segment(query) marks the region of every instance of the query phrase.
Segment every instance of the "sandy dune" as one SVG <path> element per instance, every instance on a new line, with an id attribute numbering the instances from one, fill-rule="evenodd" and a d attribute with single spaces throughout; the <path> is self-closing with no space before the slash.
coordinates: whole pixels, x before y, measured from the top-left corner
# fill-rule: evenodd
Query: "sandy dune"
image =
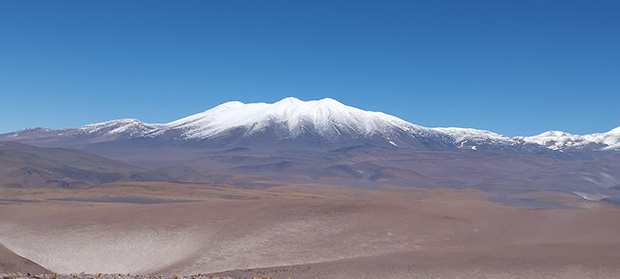
<path id="1" fill-rule="evenodd" d="M 0 273 L 9 273 L 26 272 L 30 272 L 34 274 L 41 273 L 50 273 L 50 271 L 33 262 L 18 255 L 8 249 L 2 245 L 0 245 Z"/>
<path id="2" fill-rule="evenodd" d="M 286 185 L 264 189 L 246 189 L 221 185 L 137 183 L 132 185 L 116 184 L 82 190 L 2 189 L 3 202 L 0 206 L 0 243 L 16 253 L 53 271 L 62 273 L 81 272 L 164 274 L 187 274 L 224 272 L 231 275 L 253 276 L 263 274 L 277 278 L 401 278 L 410 275 L 446 278 L 568 278 L 614 278 L 618 272 L 620 244 L 620 210 L 601 202 L 588 202 L 559 194 L 543 197 L 580 208 L 564 209 L 515 207 L 486 201 L 483 192 L 472 190 L 392 188 L 376 190 L 318 185 Z M 130 197 L 143 198 L 116 200 L 119 191 Z"/>

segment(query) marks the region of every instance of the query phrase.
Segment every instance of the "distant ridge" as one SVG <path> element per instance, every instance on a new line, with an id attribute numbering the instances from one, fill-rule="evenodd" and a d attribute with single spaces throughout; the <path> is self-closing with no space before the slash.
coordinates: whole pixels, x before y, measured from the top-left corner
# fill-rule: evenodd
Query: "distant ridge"
<path id="1" fill-rule="evenodd" d="M 98 156 L 84 151 L 61 148 L 43 148 L 12 142 L 0 142 L 0 186 L 19 188 L 85 188 L 109 182 L 122 181 L 156 181 L 171 180 L 167 176 L 156 172 Z"/>
<path id="2" fill-rule="evenodd" d="M 607 132 L 584 135 L 573 135 L 565 132 L 551 131 L 532 136 L 507 137 L 490 131 L 467 128 L 428 128 L 413 124 L 396 117 L 380 112 L 365 111 L 357 108 L 345 105 L 331 98 L 309 101 L 302 101 L 291 96 L 272 104 L 262 103 L 245 104 L 237 101 L 227 102 L 202 112 L 164 124 L 148 124 L 135 119 L 123 119 L 91 124 L 75 128 L 57 129 L 46 129 L 42 128 L 28 129 L 0 135 L 0 140 L 12 140 L 42 146 L 62 146 L 81 147 L 91 144 L 131 139 L 154 139 L 182 141 L 211 140 L 238 137 L 269 136 L 269 140 L 288 140 L 309 137 L 316 141 L 329 142 L 354 139 L 372 139 L 375 143 L 402 148 L 412 148 L 446 149 L 455 148 L 476 150 L 480 149 L 525 150 L 537 152 L 541 148 L 554 151 L 620 151 L 620 126 Z"/>

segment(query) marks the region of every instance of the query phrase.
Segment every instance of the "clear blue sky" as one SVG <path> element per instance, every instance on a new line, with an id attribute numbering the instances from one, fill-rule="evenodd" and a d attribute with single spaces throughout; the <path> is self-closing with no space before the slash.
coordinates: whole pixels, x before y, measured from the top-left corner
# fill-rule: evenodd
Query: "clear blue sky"
<path id="1" fill-rule="evenodd" d="M 208 109 L 226 101 L 273 102 L 291 95 L 306 100 L 330 97 L 359 108 L 386 112 L 422 126 L 451 126 L 480 128 L 508 135 L 532 135 L 548 130 L 562 130 L 578 134 L 607 131 L 620 125 L 620 1 L 469 1 L 462 0 L 440 1 L 157 1 L 48 1 L 0 0 L 0 133 L 31 127 L 64 128 L 120 118 L 136 118 L 149 123 L 167 122 Z"/>

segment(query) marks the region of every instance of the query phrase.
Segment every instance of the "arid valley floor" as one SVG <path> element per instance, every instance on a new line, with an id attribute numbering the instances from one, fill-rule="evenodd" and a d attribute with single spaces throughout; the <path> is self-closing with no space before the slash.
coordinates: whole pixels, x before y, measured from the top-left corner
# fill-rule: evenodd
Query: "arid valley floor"
<path id="1" fill-rule="evenodd" d="M 0 273 L 87 273 L 165 275 L 208 274 L 212 276 L 294 278 L 618 278 L 620 267 L 620 209 L 612 204 L 584 200 L 574 195 L 541 192 L 537 198 L 566 206 L 566 208 L 548 208 L 505 205 L 488 201 L 485 192 L 477 190 L 440 188 L 430 189 L 384 185 L 375 189 L 364 189 L 318 184 L 284 184 L 258 189 L 253 189 L 227 185 L 156 182 L 117 182 L 84 189 L 2 188 L 0 198 Z"/>

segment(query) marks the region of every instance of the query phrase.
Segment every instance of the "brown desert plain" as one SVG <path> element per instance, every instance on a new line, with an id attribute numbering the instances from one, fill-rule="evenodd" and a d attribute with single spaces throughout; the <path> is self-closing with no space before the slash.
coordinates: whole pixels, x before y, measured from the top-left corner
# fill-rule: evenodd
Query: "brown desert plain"
<path id="1" fill-rule="evenodd" d="M 280 278 L 620 278 L 620 210 L 612 204 L 585 200 L 573 195 L 556 192 L 540 193 L 538 198 L 566 206 L 566 208 L 547 208 L 506 205 L 489 201 L 484 191 L 470 189 L 435 188 L 431 189 L 383 185 L 372 190 L 324 184 L 282 184 L 258 189 L 227 185 L 160 182 L 115 182 L 82 189 L 0 188 L 0 273 L 87 273 L 165 275 L 184 275 L 197 274 L 235 278 L 269 277 Z"/>

